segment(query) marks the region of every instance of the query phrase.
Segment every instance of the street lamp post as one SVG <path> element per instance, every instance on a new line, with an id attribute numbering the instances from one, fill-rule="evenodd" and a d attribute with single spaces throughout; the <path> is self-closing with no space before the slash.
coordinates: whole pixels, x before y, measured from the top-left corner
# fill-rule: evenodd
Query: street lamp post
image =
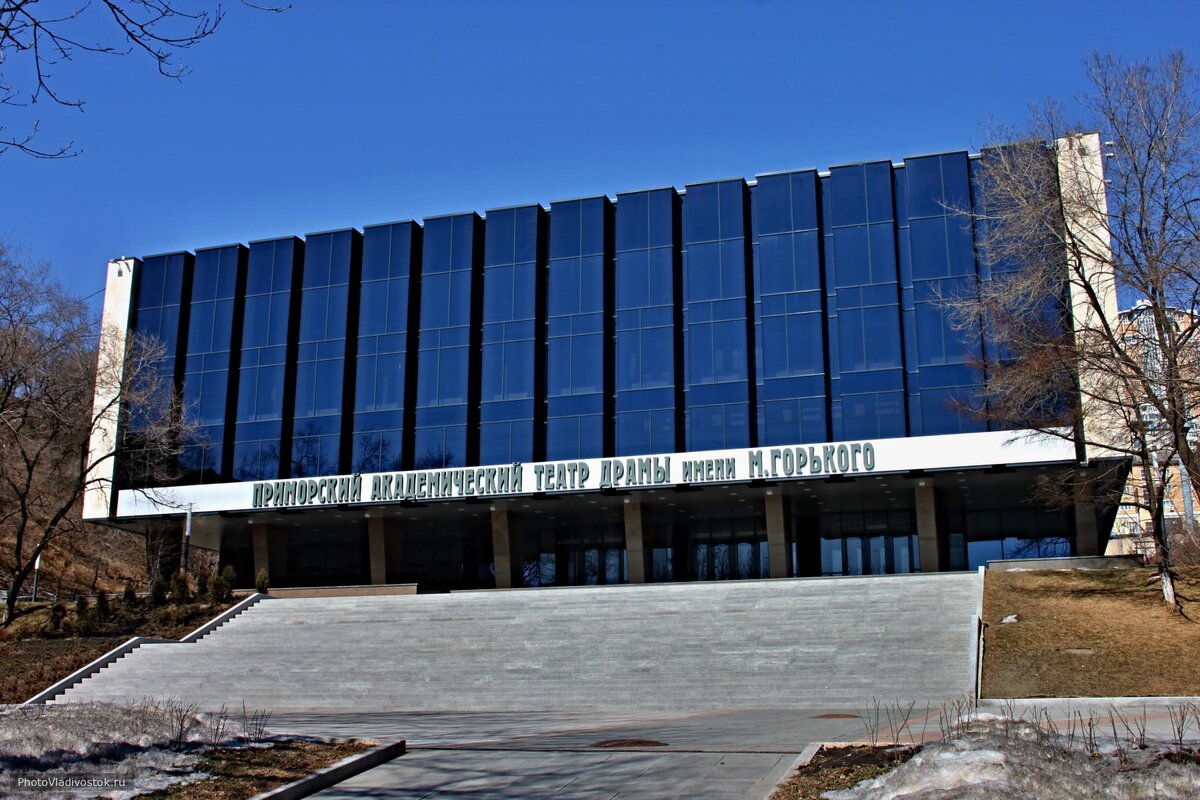
<path id="1" fill-rule="evenodd" d="M 192 527 L 192 520 L 193 504 L 189 503 L 185 519 L 185 523 L 182 566 L 183 571 L 183 575 L 186 579 L 188 572 L 190 549 L 190 539 Z"/>
<path id="2" fill-rule="evenodd" d="M 33 602 L 36 602 L 37 598 L 38 574 L 39 576 L 41 554 L 39 553 L 35 560 L 34 571 L 33 576 L 31 598 Z"/>

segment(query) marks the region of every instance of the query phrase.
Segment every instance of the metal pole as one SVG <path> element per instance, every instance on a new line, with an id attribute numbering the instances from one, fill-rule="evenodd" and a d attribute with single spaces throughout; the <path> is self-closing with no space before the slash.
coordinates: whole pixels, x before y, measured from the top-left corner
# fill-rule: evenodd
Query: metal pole
<path id="1" fill-rule="evenodd" d="M 40 569 L 40 562 L 41 554 L 39 553 L 35 560 L 32 587 L 32 601 L 36 603 L 37 597 L 37 593 L 38 577 Z"/>
<path id="2" fill-rule="evenodd" d="M 193 505 L 189 504 L 185 520 L 183 556 L 182 566 L 184 578 L 188 573 L 190 549 L 190 539 L 192 527 L 192 513 Z"/>

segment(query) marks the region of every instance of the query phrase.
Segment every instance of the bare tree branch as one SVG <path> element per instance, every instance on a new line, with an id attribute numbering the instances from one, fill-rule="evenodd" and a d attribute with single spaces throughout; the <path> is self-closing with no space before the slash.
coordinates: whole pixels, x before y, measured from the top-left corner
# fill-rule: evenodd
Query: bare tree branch
<path id="1" fill-rule="evenodd" d="M 1124 63 L 1110 55 L 1095 54 L 1085 64 L 1094 92 L 1082 100 L 1092 117 L 1083 124 L 1069 124 L 1053 103 L 1036 110 L 1028 131 L 999 130 L 982 156 L 981 199 L 970 213 L 990 275 L 975 291 L 944 299 L 960 329 L 978 326 L 994 344 L 978 365 L 987 374 L 987 386 L 971 410 L 993 421 L 1074 439 L 1117 462 L 1132 463 L 1142 485 L 1135 502 L 1148 510 L 1166 600 L 1174 606 L 1171 543 L 1162 514 L 1166 489 L 1179 464 L 1200 494 L 1200 347 L 1200 229 L 1197 225 L 1200 193 L 1200 109 L 1196 102 L 1196 73 L 1179 52 L 1157 62 Z M 1104 175 L 1080 176 L 1077 169 L 1060 170 L 1062 163 L 1095 163 L 1103 157 Z M 1086 152 L 1081 130 L 1100 130 L 1103 153 Z M 1134 308 L 1115 315 L 1117 295 Z"/>
<path id="2" fill-rule="evenodd" d="M 99 337 L 96 323 L 86 304 L 46 278 L 44 270 L 14 258 L 0 245 L 0 573 L 8 578 L 9 592 L 4 614 L 4 625 L 13 618 L 16 598 L 40 555 L 48 546 L 80 529 L 79 509 L 83 494 L 99 482 L 95 468 L 112 456 L 111 451 L 92 456 L 88 447 L 95 430 L 116 412 L 137 416 L 136 434 L 155 458 L 145 460 L 146 478 L 159 485 L 172 479 L 180 444 L 187 436 L 175 387 L 155 368 L 162 357 L 162 344 L 140 339 L 128 352 L 99 354 L 97 341 L 111 341 L 111 337 Z M 96 396 L 113 398 L 97 406 L 92 402 Z"/>
<path id="3" fill-rule="evenodd" d="M 54 15 L 48 14 L 38 0 L 0 0 L 0 69 L 16 69 L 26 76 L 19 91 L 4 72 L 0 72 L 0 108 L 35 104 L 44 97 L 56 105 L 83 110 L 84 100 L 61 92 L 52 68 L 73 60 L 78 53 L 123 56 L 139 52 L 152 59 L 160 75 L 180 80 L 189 71 L 186 65 L 176 60 L 177 51 L 190 49 L 215 34 L 226 14 L 219 2 L 189 12 L 176 0 L 79 0 L 56 4 Z M 36 120 L 25 136 L 4 135 L 5 126 L 0 124 L 0 155 L 10 149 L 38 158 L 54 159 L 79 155 L 73 141 L 61 146 L 41 147 L 33 143 L 40 127 Z M 291 6 L 271 7 L 244 1 L 243 5 L 259 11 L 280 13 Z M 97 38 L 85 38 L 81 33 L 90 28 L 104 32 Z"/>

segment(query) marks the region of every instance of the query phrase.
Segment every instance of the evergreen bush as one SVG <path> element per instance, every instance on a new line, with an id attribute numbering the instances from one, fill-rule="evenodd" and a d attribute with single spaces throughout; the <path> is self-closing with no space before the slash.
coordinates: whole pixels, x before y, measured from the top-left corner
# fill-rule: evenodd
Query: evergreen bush
<path id="1" fill-rule="evenodd" d="M 170 589 L 171 599 L 174 604 L 178 605 L 182 605 L 186 603 L 190 600 L 190 593 L 186 577 L 181 573 L 176 573 L 171 577 Z"/>
<path id="2" fill-rule="evenodd" d="M 214 602 L 221 603 L 227 602 L 233 593 L 227 580 L 223 576 L 219 575 L 212 579 L 210 586 L 211 597 Z"/>
<path id="3" fill-rule="evenodd" d="M 194 576 L 196 585 L 196 594 L 198 599 L 209 599 L 211 590 L 211 580 L 212 576 L 209 570 L 205 567 L 201 567 L 194 572 Z"/>
<path id="4" fill-rule="evenodd" d="M 149 605 L 153 608 L 157 608 L 165 605 L 167 597 L 167 585 L 164 579 L 160 576 L 155 576 L 151 581 L 148 587 L 148 599 Z"/>
<path id="5" fill-rule="evenodd" d="M 51 608 L 49 614 L 49 621 L 51 629 L 55 631 L 61 630 L 63 622 L 66 616 L 67 610 L 65 605 L 60 601 L 56 601 Z"/>

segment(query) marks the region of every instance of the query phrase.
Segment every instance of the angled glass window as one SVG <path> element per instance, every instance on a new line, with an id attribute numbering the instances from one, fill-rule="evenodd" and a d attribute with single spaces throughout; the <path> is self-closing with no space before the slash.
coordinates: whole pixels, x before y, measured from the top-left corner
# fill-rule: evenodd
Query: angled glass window
<path id="1" fill-rule="evenodd" d="M 312 234 L 307 236 L 301 278 L 299 333 L 299 356 L 296 373 L 296 394 L 292 433 L 292 460 L 290 471 L 291 477 L 308 477 L 340 473 L 341 430 L 349 293 L 358 274 L 362 243 L 360 234 L 353 229 L 328 233 Z M 360 287 L 354 284 L 356 299 Z"/>
<path id="2" fill-rule="evenodd" d="M 255 242 L 250 245 L 247 266 L 245 310 L 242 322 L 242 346 L 234 433 L 233 476 L 235 480 L 265 480 L 289 475 L 290 465 L 280 465 L 283 436 L 285 362 L 287 350 L 293 276 L 303 252 L 303 242 L 290 238 Z"/>
<path id="3" fill-rule="evenodd" d="M 245 269 L 246 250 L 238 245 L 197 251 L 193 270 L 186 368 L 184 379 L 184 414 L 195 424 L 196 454 L 203 454 L 199 461 L 189 464 L 185 480 L 190 483 L 219 482 L 231 480 L 222 463 L 227 408 L 230 401 L 229 393 L 231 364 L 230 353 L 235 332 L 235 309 L 240 305 L 237 296 L 240 272 Z"/>
<path id="4" fill-rule="evenodd" d="M 615 342 L 616 382 L 616 451 L 618 455 L 658 452 L 666 440 L 672 440 L 667 452 L 674 448 L 676 405 L 676 335 L 674 302 L 676 279 L 674 231 L 679 227 L 678 195 L 672 188 L 619 195 L 616 205 L 616 238 L 615 289 L 617 318 Z"/>
<path id="5" fill-rule="evenodd" d="M 473 411 L 468 407 L 471 385 L 469 347 L 471 339 L 471 312 L 476 280 L 483 280 L 476 268 L 476 228 L 480 222 L 477 214 L 469 213 L 426 220 L 422 240 L 420 327 L 418 346 L 414 463 L 418 465 L 465 466 L 469 457 L 468 417 Z"/>
<path id="6" fill-rule="evenodd" d="M 362 276 L 359 292 L 358 357 L 357 361 L 351 465 L 355 471 L 364 472 L 400 469 L 410 456 L 404 433 L 406 396 L 408 391 L 406 372 L 409 357 L 410 295 L 414 281 L 420 277 L 420 228 L 413 221 L 367 227 L 363 235 Z"/>
<path id="7" fill-rule="evenodd" d="M 744 219 L 748 212 L 749 192 L 743 180 L 689 185 L 683 202 L 684 236 L 684 339 L 688 343 L 685 354 L 687 441 L 688 449 L 704 449 L 716 439 L 710 423 L 717 417 L 733 426 L 718 437 L 732 448 L 751 445 L 751 398 L 748 326 L 753 304 L 747 294 L 747 246 Z M 730 409 L 743 402 L 742 412 L 725 415 L 725 406 L 711 406 L 716 396 L 728 401 Z"/>
<path id="8" fill-rule="evenodd" d="M 544 235 L 545 213 L 539 205 L 489 211 L 486 218 L 485 254 L 483 273 L 483 323 L 485 330 L 482 354 L 480 463 L 493 464 L 528 461 L 540 456 L 534 434 L 535 422 L 540 425 L 542 417 L 536 401 L 535 363 L 539 358 L 537 328 L 537 302 L 545 280 L 544 267 L 539 262 L 539 241 Z"/>
<path id="9" fill-rule="evenodd" d="M 157 356 L 150 365 L 164 391 L 179 397 L 183 387 L 179 381 L 186 354 L 187 329 L 181 326 L 182 310 L 189 300 L 193 256 L 182 252 L 145 258 L 135 269 L 137 287 L 132 310 L 131 331 L 136 341 L 145 343 Z M 122 450 L 117 460 L 118 482 L 123 487 L 142 487 L 161 482 L 162 478 L 152 462 L 157 462 L 156 448 L 145 440 L 146 420 L 134 411 L 123 431 Z"/>

